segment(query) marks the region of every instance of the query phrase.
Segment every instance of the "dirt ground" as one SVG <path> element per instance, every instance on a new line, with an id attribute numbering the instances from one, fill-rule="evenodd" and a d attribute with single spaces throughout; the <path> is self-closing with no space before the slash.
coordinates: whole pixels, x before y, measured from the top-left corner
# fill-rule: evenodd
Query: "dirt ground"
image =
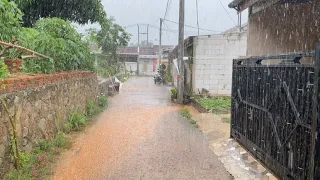
<path id="1" fill-rule="evenodd" d="M 72 149 L 63 154 L 57 166 L 53 179 L 57 180 L 90 179 L 96 180 L 105 179 L 176 179 L 227 180 L 233 178 L 226 170 L 223 164 L 209 147 L 212 142 L 209 142 L 207 137 L 180 115 L 179 111 L 182 107 L 171 104 L 169 94 L 169 89 L 161 85 L 154 85 L 152 78 L 144 77 L 132 77 L 128 82 L 124 83 L 120 94 L 110 99 L 110 107 L 99 117 L 97 122 L 78 137 L 75 142 Z"/>

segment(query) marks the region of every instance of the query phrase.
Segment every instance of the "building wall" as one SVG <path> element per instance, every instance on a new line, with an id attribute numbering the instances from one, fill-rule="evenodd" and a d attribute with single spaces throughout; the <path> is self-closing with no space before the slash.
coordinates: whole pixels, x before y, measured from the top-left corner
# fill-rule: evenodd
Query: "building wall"
<path id="1" fill-rule="evenodd" d="M 237 33 L 217 35 L 207 36 L 200 36 L 194 38 L 194 49 L 193 53 L 194 61 L 193 59 L 192 77 L 193 91 L 197 93 L 201 92 L 203 88 L 209 90 L 211 95 L 218 96 L 231 95 L 232 73 L 232 65 L 233 59 L 238 58 L 246 55 L 247 45 L 247 32 Z"/>
<path id="2" fill-rule="evenodd" d="M 153 69 L 154 71 L 154 59 L 144 58 L 143 59 L 139 59 L 139 75 L 148 76 L 152 76 L 158 72 L 156 70 L 154 73 Z"/>
<path id="3" fill-rule="evenodd" d="M 96 98 L 102 93 L 107 93 L 107 86 L 104 88 L 103 84 L 98 84 L 97 78 L 96 74 L 87 72 L 70 72 L 66 73 L 59 73 L 51 75 L 46 75 L 26 76 L 15 78 L 11 78 L 1 82 L 0 85 L 5 85 L 7 88 L 1 90 L 0 98 L 5 100 L 11 116 L 16 114 L 17 120 L 16 124 L 20 149 L 25 152 L 30 152 L 37 143 L 45 139 L 50 140 L 57 134 L 59 126 L 61 129 L 67 120 L 70 114 L 75 111 L 82 113 L 86 113 L 86 105 L 88 100 L 96 101 Z M 9 171 L 13 167 L 10 156 L 9 143 L 10 138 L 9 133 L 10 126 L 8 122 L 8 115 L 3 107 L 0 103 L 0 180 L 4 175 L 4 173 Z"/>
<path id="4" fill-rule="evenodd" d="M 320 40 L 320 8 L 319 1 L 316 1 L 312 3 L 280 4 L 276 4 L 252 15 L 249 15 L 249 23 L 248 46 L 248 55 L 261 55 L 282 53 L 289 52 L 314 50 L 316 45 Z"/>
<path id="5" fill-rule="evenodd" d="M 135 73 L 136 72 L 138 67 L 137 62 L 125 62 L 126 70 L 130 72 L 131 71 L 133 71 Z"/>

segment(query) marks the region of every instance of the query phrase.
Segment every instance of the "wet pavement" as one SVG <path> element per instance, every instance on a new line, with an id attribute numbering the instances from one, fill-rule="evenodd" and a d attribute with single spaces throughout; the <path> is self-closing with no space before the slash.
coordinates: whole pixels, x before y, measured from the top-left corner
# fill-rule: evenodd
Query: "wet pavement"
<path id="1" fill-rule="evenodd" d="M 110 107 L 100 116 L 98 121 L 79 136 L 71 150 L 63 154 L 61 160 L 58 164 L 54 179 L 87 179 L 155 179 L 176 179 L 227 180 L 233 178 L 226 170 L 223 164 L 209 147 L 208 139 L 196 128 L 185 119 L 179 115 L 179 111 L 182 107 L 170 103 L 169 90 L 167 87 L 160 85 L 154 85 L 152 77 L 131 77 L 129 81 L 123 84 L 120 94 L 110 99 Z"/>
<path id="2" fill-rule="evenodd" d="M 234 140 L 230 138 L 230 123 L 223 121 L 223 118 L 230 118 L 230 114 L 221 115 L 217 115 L 210 113 L 206 113 L 202 114 L 198 113 L 192 113 L 193 119 L 198 122 L 199 128 L 203 134 L 207 136 L 211 148 L 218 157 L 223 164 L 227 171 L 231 173 L 235 180 L 274 180 L 278 179 L 274 176 L 256 160 L 242 147 Z"/>

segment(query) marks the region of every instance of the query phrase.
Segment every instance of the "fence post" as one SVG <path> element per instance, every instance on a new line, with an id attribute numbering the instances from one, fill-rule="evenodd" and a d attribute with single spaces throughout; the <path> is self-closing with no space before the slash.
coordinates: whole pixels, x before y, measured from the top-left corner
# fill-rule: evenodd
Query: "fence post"
<path id="1" fill-rule="evenodd" d="M 311 140 L 310 159 L 310 165 L 309 180 L 313 180 L 314 179 L 315 167 L 315 151 L 317 135 L 318 117 L 318 99 L 319 85 L 320 65 L 320 43 L 318 43 L 316 47 L 315 53 L 314 68 L 314 76 L 313 101 L 312 106 L 313 104 L 312 115 Z"/>

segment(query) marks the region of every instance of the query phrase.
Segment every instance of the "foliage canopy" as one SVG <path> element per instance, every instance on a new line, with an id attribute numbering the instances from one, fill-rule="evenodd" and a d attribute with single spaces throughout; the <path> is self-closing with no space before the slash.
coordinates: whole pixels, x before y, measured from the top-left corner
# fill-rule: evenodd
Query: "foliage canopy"
<path id="1" fill-rule="evenodd" d="M 0 40 L 8 42 L 11 41 L 14 36 L 16 36 L 19 31 L 21 27 L 22 12 L 18 9 L 17 5 L 13 2 L 9 2 L 6 0 L 0 0 L 0 28 L 1 32 L 0 35 Z"/>
<path id="2" fill-rule="evenodd" d="M 57 17 L 62 19 L 71 21 L 76 22 L 80 24 L 84 24 L 97 22 L 101 22 L 106 16 L 101 0 L 53 0 L 55 1 L 49 0 L 11 0 L 17 3 L 24 14 L 23 18 L 23 22 L 24 26 L 28 27 L 32 27 L 40 18 Z"/>
<path id="3" fill-rule="evenodd" d="M 53 58 L 52 60 L 40 59 L 31 59 L 23 61 L 23 68 L 25 72 L 38 73 L 49 73 L 61 71 L 80 70 L 93 70 L 94 66 L 94 60 L 88 48 L 88 43 L 81 39 L 81 35 L 76 31 L 75 27 L 71 25 L 71 22 L 67 21 L 57 18 L 48 18 L 37 21 L 35 28 L 23 28 L 19 34 L 18 38 L 19 42 L 18 43 L 23 46 L 29 48 Z"/>

